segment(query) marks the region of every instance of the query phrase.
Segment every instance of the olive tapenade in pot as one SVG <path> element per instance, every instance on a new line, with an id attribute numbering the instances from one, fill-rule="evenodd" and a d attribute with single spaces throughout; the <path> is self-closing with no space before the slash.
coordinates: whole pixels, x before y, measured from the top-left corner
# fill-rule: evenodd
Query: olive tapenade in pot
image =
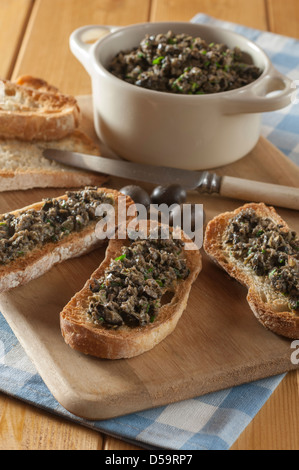
<path id="1" fill-rule="evenodd" d="M 278 293 L 282 294 L 286 299 L 289 309 L 299 314 L 299 239 L 294 231 L 287 231 L 283 226 L 276 223 L 269 218 L 263 218 L 257 215 L 255 211 L 251 209 L 247 209 L 240 212 L 236 217 L 232 218 L 226 232 L 226 244 L 234 258 L 241 261 L 258 276 L 264 276 L 266 281 Z"/>
<path id="2" fill-rule="evenodd" d="M 249 84 L 258 78 L 263 71 L 254 65 L 251 57 L 244 53 L 237 47 L 230 49 L 224 44 L 208 43 L 203 39 L 185 34 L 175 34 L 170 30 L 167 34 L 147 35 L 135 49 L 128 51 L 122 51 L 110 62 L 109 71 L 119 78 L 134 85 L 157 91 L 180 94 L 188 94 L 195 95 L 217 93 L 236 89 Z"/>
<path id="3" fill-rule="evenodd" d="M 183 254 L 184 248 L 184 242 L 171 236 L 167 239 L 157 238 L 137 239 L 128 246 L 123 247 L 121 255 L 112 261 L 101 279 L 93 279 L 90 286 L 91 294 L 88 313 L 92 322 L 106 328 L 115 329 L 125 325 L 129 327 L 144 326 L 154 322 L 162 305 L 162 299 L 166 291 L 174 291 L 178 282 L 187 278 L 190 272 Z"/>
<path id="4" fill-rule="evenodd" d="M 67 192 L 67 198 L 47 199 L 43 201 L 43 205 L 39 210 L 33 209 L 29 209 L 16 215 L 12 213 L 5 214 L 0 220 L 0 264 L 4 265 L 26 255 L 29 251 L 41 247 L 47 243 L 55 243 L 72 233 L 81 231 L 91 223 L 99 219 L 96 215 L 96 208 L 101 204 L 110 204 L 114 205 L 114 200 L 108 193 L 97 191 L 97 188 L 86 188 L 81 191 Z"/>

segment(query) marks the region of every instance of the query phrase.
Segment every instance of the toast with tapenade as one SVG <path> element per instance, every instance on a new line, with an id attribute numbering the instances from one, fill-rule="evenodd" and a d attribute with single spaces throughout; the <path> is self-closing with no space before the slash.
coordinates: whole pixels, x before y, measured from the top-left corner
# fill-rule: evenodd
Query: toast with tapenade
<path id="1" fill-rule="evenodd" d="M 277 213 L 273 207 L 267 207 L 264 203 L 257 204 L 253 203 L 244 205 L 234 211 L 221 214 L 208 223 L 206 230 L 204 242 L 204 248 L 207 254 L 229 274 L 248 288 L 247 300 L 256 317 L 264 327 L 280 335 L 295 339 L 299 338 L 299 240 L 296 234 Z"/>
<path id="2" fill-rule="evenodd" d="M 80 120 L 80 110 L 76 100 L 74 97 L 60 93 L 56 88 L 48 84 L 43 80 L 28 76 L 18 78 L 15 82 L 7 80 L 0 80 L 0 136 L 6 138 L 14 138 L 28 141 L 37 140 L 54 140 L 62 138 L 70 134 L 78 127 Z"/>
<path id="3" fill-rule="evenodd" d="M 8 139 L 0 138 L 0 192 L 18 190 L 25 190 L 33 188 L 45 188 L 49 187 L 60 188 L 78 188 L 86 186 L 100 186 L 107 178 L 106 176 L 65 166 L 56 162 L 46 159 L 43 155 L 43 150 L 48 147 L 95 155 L 100 155 L 99 147 L 84 133 L 79 130 L 76 130 L 69 135 L 59 140 L 26 142 L 15 139 Z"/>
<path id="4" fill-rule="evenodd" d="M 105 221 L 117 224 L 120 196 L 123 205 L 123 209 L 127 211 L 129 206 L 134 204 L 132 200 L 115 190 L 104 188 L 87 188 L 77 191 L 71 191 L 58 198 L 47 199 L 19 210 L 1 215 L 0 220 L 0 293 L 25 284 L 49 271 L 53 266 L 70 258 L 77 257 L 94 249 L 103 243 L 96 229 L 98 221 L 102 220 L 105 228 Z M 105 204 L 102 213 L 96 211 L 101 204 Z M 111 213 L 106 210 L 113 206 Z"/>
<path id="5" fill-rule="evenodd" d="M 201 270 L 202 264 L 200 252 L 194 245 L 192 250 L 186 250 L 186 243 L 190 242 L 181 231 L 181 239 L 175 240 L 170 229 L 170 237 L 165 239 L 148 237 L 133 239 L 127 234 L 126 239 L 113 239 L 109 241 L 105 259 L 87 282 L 81 291 L 75 295 L 61 313 L 60 320 L 62 334 L 67 344 L 74 349 L 88 355 L 108 359 L 128 358 L 139 355 L 151 349 L 169 335 L 175 328 L 186 306 L 192 285 Z M 173 295 L 172 299 L 168 298 L 169 293 Z"/>

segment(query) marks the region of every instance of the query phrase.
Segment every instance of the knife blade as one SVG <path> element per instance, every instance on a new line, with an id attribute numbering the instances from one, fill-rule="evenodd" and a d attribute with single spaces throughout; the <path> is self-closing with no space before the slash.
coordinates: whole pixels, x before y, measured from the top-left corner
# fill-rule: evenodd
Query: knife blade
<path id="1" fill-rule="evenodd" d="M 62 150 L 50 149 L 45 149 L 43 152 L 45 157 L 63 164 L 87 170 L 130 179 L 160 185 L 167 185 L 171 182 L 175 184 L 179 184 L 190 190 L 196 189 L 200 182 L 202 176 L 201 172 L 198 172 L 165 167 L 156 166 L 134 163 L 97 156 Z"/>
<path id="2" fill-rule="evenodd" d="M 212 194 L 214 193 L 224 197 L 253 202 L 261 202 L 291 209 L 299 210 L 299 188 L 255 181 L 239 178 L 227 176 L 220 176 L 213 172 L 205 171 L 196 171 L 134 163 L 122 160 L 113 159 L 64 150 L 47 148 L 43 150 L 43 155 L 48 159 L 55 161 L 64 165 L 127 179 L 160 185 L 179 184 L 187 190 L 196 190 L 202 193 Z"/>

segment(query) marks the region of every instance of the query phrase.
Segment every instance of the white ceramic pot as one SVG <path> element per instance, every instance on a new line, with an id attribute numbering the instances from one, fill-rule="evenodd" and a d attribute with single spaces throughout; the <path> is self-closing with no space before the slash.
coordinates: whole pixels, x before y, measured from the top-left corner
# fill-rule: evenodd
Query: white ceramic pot
<path id="1" fill-rule="evenodd" d="M 209 26 L 183 22 L 163 22 L 138 24 L 120 28 L 111 26 L 93 25 L 80 28 L 73 32 L 70 38 L 70 49 L 86 69 L 92 79 L 92 87 L 95 129 L 102 142 L 118 155 L 130 161 L 195 170 L 213 168 L 231 163 L 241 158 L 253 149 L 259 139 L 261 126 L 261 113 L 276 110 L 290 104 L 293 91 L 291 80 L 281 74 L 274 68 L 266 54 L 255 44 L 243 36 L 230 31 Z M 201 37 L 208 42 L 224 43 L 230 48 L 238 47 L 251 55 L 255 64 L 263 70 L 262 75 L 254 82 L 237 90 L 205 95 L 180 95 L 149 90 L 127 83 L 108 72 L 107 68 L 110 61 L 120 50 L 129 50 L 137 46 L 146 34 L 165 33 L 170 30 L 176 33 L 186 33 L 195 37 Z M 91 40 L 102 35 L 99 39 L 91 45 Z"/>

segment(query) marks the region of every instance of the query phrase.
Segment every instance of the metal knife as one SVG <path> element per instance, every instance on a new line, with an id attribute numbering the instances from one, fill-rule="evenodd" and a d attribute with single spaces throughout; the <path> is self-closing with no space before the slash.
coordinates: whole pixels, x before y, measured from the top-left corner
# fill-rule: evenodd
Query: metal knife
<path id="1" fill-rule="evenodd" d="M 291 209 L 299 210 L 299 188 L 285 186 L 260 182 L 228 176 L 220 176 L 215 173 L 206 171 L 196 171 L 148 165 L 84 154 L 69 151 L 54 149 L 45 149 L 43 153 L 45 157 L 65 165 L 105 174 L 158 185 L 179 184 L 187 190 L 197 190 L 201 193 L 213 194 L 214 193 L 224 197 L 253 202 L 262 202 L 268 204 Z"/>

